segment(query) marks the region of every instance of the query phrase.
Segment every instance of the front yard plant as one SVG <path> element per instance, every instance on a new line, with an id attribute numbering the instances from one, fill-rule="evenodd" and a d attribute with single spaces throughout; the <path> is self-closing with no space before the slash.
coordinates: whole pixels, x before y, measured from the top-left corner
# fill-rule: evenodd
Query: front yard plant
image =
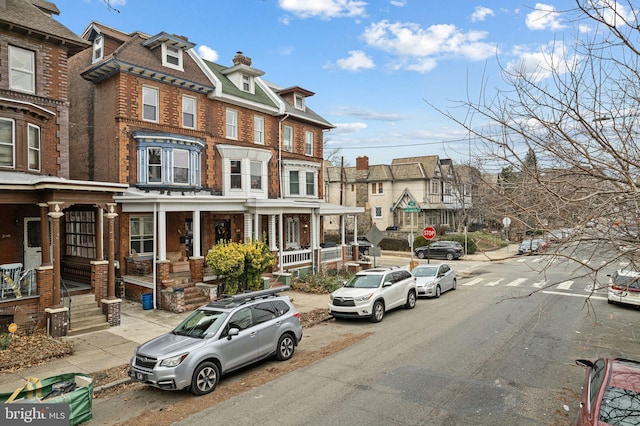
<path id="1" fill-rule="evenodd" d="M 339 272 L 335 270 L 328 271 L 323 271 L 313 274 L 308 274 L 301 278 L 294 279 L 291 285 L 292 289 L 309 293 L 320 294 L 328 294 L 334 291 L 340 287 L 350 278 L 352 274 L 347 272 Z"/>

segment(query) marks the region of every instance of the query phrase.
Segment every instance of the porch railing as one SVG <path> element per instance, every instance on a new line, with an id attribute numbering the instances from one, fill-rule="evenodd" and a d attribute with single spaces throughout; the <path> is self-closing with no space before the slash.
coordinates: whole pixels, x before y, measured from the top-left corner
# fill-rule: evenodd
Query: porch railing
<path id="1" fill-rule="evenodd" d="M 302 249 L 298 250 L 286 251 L 282 253 L 278 263 L 284 268 L 304 264 L 308 264 L 312 262 L 312 249 Z"/>
<path id="2" fill-rule="evenodd" d="M 321 262 L 324 263 L 333 262 L 342 260 L 342 247 L 338 246 L 339 247 L 330 247 L 321 249 Z"/>

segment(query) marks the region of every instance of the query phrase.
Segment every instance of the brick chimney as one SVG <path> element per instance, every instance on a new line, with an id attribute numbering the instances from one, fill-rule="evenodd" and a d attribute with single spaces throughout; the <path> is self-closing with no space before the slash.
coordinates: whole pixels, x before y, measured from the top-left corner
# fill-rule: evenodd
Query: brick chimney
<path id="1" fill-rule="evenodd" d="M 238 51 L 234 57 L 233 60 L 234 67 L 235 66 L 242 64 L 247 66 L 251 66 L 252 62 L 251 58 L 247 57 L 243 55 L 243 52 L 239 51 Z"/>
<path id="2" fill-rule="evenodd" d="M 369 169 L 369 161 L 368 156 L 363 156 L 361 157 L 357 157 L 356 160 L 356 170 L 363 170 L 365 171 Z"/>

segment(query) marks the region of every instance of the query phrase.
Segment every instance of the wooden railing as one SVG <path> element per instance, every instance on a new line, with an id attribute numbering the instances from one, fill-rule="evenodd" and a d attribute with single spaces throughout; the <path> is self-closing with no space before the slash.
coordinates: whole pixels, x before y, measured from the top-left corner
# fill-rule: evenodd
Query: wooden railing
<path id="1" fill-rule="evenodd" d="M 281 258 L 279 260 L 279 264 L 284 268 L 299 265 L 312 263 L 312 249 L 300 249 L 296 250 L 286 251 L 281 254 Z"/>
<path id="2" fill-rule="evenodd" d="M 88 263 L 77 262 L 68 260 L 62 260 L 61 264 L 62 270 L 62 275 L 65 279 L 69 280 L 83 283 L 87 283 L 87 284 L 91 282 L 91 265 Z"/>

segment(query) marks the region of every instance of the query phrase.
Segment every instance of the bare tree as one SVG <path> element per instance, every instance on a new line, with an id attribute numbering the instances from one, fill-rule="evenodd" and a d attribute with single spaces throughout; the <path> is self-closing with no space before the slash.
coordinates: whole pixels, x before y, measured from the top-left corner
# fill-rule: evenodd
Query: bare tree
<path id="1" fill-rule="evenodd" d="M 638 142 L 640 105 L 640 27 L 638 20 L 639 7 L 630 1 L 598 0 L 576 0 L 576 8 L 562 12 L 573 23 L 591 25 L 591 32 L 577 32 L 573 41 L 557 40 L 551 50 L 546 52 L 546 63 L 533 70 L 524 65 L 501 65 L 504 88 L 490 94 L 483 89 L 477 100 L 460 101 L 453 109 L 441 112 L 467 130 L 475 141 L 475 151 L 485 164 L 491 163 L 501 171 L 489 190 L 494 194 L 487 206 L 495 217 L 507 215 L 524 230 L 570 228 L 576 232 L 553 250 L 553 256 L 572 258 L 597 283 L 602 268 L 623 260 L 638 268 L 638 230 L 640 226 L 640 212 L 638 194 L 640 155 Z M 583 260 L 586 248 L 606 259 L 605 265 L 591 266 Z M 460 109 L 466 113 L 462 119 L 454 114 Z M 622 245 L 631 250 L 619 250 Z"/>

